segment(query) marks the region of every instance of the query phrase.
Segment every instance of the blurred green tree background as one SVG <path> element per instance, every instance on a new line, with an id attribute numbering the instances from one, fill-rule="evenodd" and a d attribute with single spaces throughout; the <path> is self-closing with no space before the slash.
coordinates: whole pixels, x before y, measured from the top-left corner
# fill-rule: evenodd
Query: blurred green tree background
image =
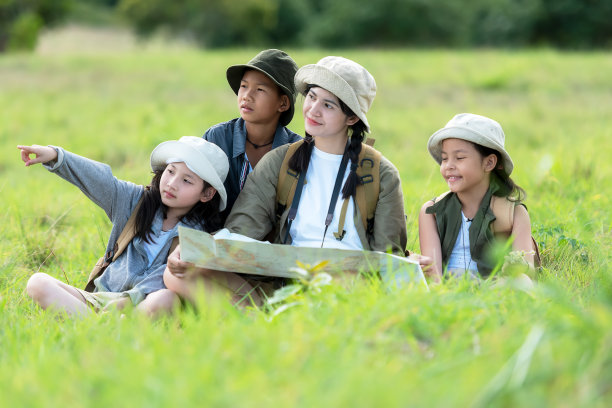
<path id="1" fill-rule="evenodd" d="M 360 47 L 364 46 L 461 47 L 499 46 L 504 47 L 546 46 L 570 49 L 609 48 L 612 44 L 612 0 L 471 0 L 460 2 L 453 0 L 242 0 L 238 2 L 232 0 L 118 0 L 0 0 L 0 50 L 33 48 L 40 28 L 55 23 L 65 17 L 94 21 L 102 11 L 132 27 L 139 35 L 147 36 L 160 31 L 187 38 L 205 47 L 256 46 Z"/>
<path id="2" fill-rule="evenodd" d="M 40 29 L 44 26 L 52 26 L 61 21 L 69 12 L 72 0 L 0 0 L 0 52 L 8 50 L 34 49 Z"/>

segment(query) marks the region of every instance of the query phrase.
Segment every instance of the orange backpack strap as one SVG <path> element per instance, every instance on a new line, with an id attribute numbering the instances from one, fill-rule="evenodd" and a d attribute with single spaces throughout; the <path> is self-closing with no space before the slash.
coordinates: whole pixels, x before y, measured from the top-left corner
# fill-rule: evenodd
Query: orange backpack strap
<path id="1" fill-rule="evenodd" d="M 84 291 L 93 292 L 95 287 L 94 280 L 102 274 L 110 263 L 117 259 L 117 258 L 127 247 L 135 235 L 136 215 L 141 205 L 144 198 L 144 194 L 139 200 L 115 244 L 112 251 L 107 252 L 104 256 L 99 259 L 90 274 Z"/>
<path id="2" fill-rule="evenodd" d="M 496 218 L 491 225 L 491 229 L 494 234 L 501 234 L 509 236 L 512 233 L 514 217 L 514 211 L 516 202 L 511 201 L 504 197 L 491 196 L 490 208 Z"/>

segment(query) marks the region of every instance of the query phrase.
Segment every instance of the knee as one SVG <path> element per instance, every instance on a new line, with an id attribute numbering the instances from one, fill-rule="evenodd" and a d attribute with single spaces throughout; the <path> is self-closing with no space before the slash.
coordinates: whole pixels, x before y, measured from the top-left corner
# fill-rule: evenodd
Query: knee
<path id="1" fill-rule="evenodd" d="M 46 296 L 50 287 L 52 283 L 50 276 L 44 273 L 38 272 L 32 275 L 29 279 L 26 286 L 26 290 L 29 296 L 34 300 L 38 301 Z"/>
<path id="2" fill-rule="evenodd" d="M 157 310 L 161 309 L 168 310 L 172 309 L 179 301 L 179 297 L 172 291 L 168 289 L 163 289 L 156 292 L 155 301 L 153 302 Z"/>
<path id="3" fill-rule="evenodd" d="M 148 295 L 144 301 L 137 307 L 152 317 L 163 313 L 170 313 L 179 303 L 179 297 L 175 293 L 168 289 L 162 289 Z"/>

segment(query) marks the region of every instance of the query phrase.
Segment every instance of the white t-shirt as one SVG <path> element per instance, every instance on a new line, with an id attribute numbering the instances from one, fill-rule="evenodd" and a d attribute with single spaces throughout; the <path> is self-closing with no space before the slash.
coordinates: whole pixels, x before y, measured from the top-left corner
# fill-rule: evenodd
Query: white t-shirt
<path id="1" fill-rule="evenodd" d="M 469 228 L 472 221 L 467 219 L 461 211 L 461 227 L 456 241 L 451 253 L 447 267 L 448 273 L 449 273 L 455 276 L 460 276 L 469 271 L 470 275 L 476 277 L 478 276 L 477 263 L 471 258 L 469 235 Z"/>
<path id="2" fill-rule="evenodd" d="M 312 152 L 296 217 L 291 226 L 290 231 L 293 246 L 308 247 L 321 247 L 325 226 L 325 221 L 338 171 L 343 155 L 329 154 L 314 147 Z M 335 207 L 333 220 L 327 230 L 323 246 L 325 248 L 354 249 L 361 250 L 363 247 L 354 224 L 354 201 L 352 196 L 349 200 L 344 225 L 345 234 L 341 242 L 335 238 L 333 233 L 338 231 L 338 225 L 343 202 L 341 190 Z M 341 185 L 343 186 L 350 172 L 350 160 Z"/>
<path id="3" fill-rule="evenodd" d="M 143 241 L 143 246 L 146 251 L 148 259 L 148 266 L 150 266 L 155 259 L 166 242 L 167 241 L 166 237 L 172 230 L 167 231 L 160 231 L 159 235 L 155 236 L 151 239 L 152 243 L 147 243 Z"/>

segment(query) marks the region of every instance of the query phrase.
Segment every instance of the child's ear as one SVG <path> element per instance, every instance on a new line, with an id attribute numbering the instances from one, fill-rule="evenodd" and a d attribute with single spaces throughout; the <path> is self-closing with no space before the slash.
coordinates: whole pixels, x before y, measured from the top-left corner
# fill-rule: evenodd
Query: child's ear
<path id="1" fill-rule="evenodd" d="M 200 201 L 204 203 L 210 201 L 214 196 L 217 191 L 216 190 L 214 187 L 209 186 L 202 192 L 201 196 Z"/>
<path id="2" fill-rule="evenodd" d="M 491 154 L 487 156 L 486 156 L 484 160 L 485 167 L 485 171 L 492 171 L 496 168 L 497 164 L 497 157 L 495 154 Z"/>
<path id="3" fill-rule="evenodd" d="M 281 97 L 281 103 L 279 108 L 279 112 L 283 112 L 287 111 L 290 107 L 290 103 L 291 103 L 288 96 L 284 94 L 282 94 Z"/>
<path id="4" fill-rule="evenodd" d="M 346 122 L 348 126 L 352 126 L 353 125 L 359 121 L 359 119 L 356 115 L 352 115 L 352 116 L 347 117 L 347 121 Z"/>

